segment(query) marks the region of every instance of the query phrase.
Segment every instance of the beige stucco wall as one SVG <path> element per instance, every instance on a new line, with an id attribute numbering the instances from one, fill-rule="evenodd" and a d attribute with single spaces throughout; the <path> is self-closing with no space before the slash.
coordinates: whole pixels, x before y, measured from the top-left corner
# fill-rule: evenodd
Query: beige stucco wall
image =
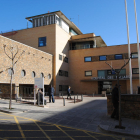
<path id="1" fill-rule="evenodd" d="M 15 65 L 14 68 L 13 83 L 17 85 L 22 84 L 34 84 L 34 79 L 32 76 L 32 72 L 33 70 L 36 74 L 36 78 L 40 78 L 40 74 L 43 73 L 45 77 L 44 79 L 44 83 L 45 85 L 49 85 L 51 83 L 52 79 L 52 67 L 53 55 L 50 54 L 39 50 L 34 48 L 18 42 L 2 36 L 0 36 L 0 71 L 3 70 L 6 70 L 2 73 L 0 75 L 0 83 L 10 83 L 10 76 L 5 68 L 11 67 L 11 61 L 6 55 L 4 52 L 3 44 L 7 46 L 6 49 L 7 54 L 10 55 L 12 55 L 11 54 L 7 48 L 11 46 L 15 49 L 14 51 L 14 55 L 15 53 L 17 46 L 19 51 L 14 60 L 15 61 L 16 61 L 22 52 L 25 51 L 18 61 Z M 21 71 L 24 70 L 26 71 L 26 74 L 23 78 L 21 75 Z M 51 74 L 51 78 L 49 79 L 47 78 L 48 74 Z"/>
<path id="2" fill-rule="evenodd" d="M 57 24 L 56 27 L 56 55 L 55 53 L 56 59 L 56 90 L 58 94 L 59 92 L 59 85 L 69 85 L 69 77 L 61 76 L 59 76 L 59 70 L 62 70 L 70 72 L 69 71 L 68 67 L 69 65 L 69 58 L 68 54 L 69 48 L 69 44 L 68 40 L 69 40 L 71 36 L 59 26 Z M 64 62 L 63 59 L 63 58 L 67 57 L 68 59 L 68 63 Z M 59 54 L 62 55 L 62 60 L 59 60 Z M 66 93 L 66 91 L 61 91 L 61 93 Z"/>

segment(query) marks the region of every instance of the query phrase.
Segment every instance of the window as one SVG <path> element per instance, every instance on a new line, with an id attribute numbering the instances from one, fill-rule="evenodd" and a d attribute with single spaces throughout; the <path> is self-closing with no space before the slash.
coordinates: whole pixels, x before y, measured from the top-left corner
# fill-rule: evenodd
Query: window
<path id="1" fill-rule="evenodd" d="M 84 60 L 86 62 L 91 62 L 92 60 L 92 58 L 90 57 L 85 57 Z"/>
<path id="2" fill-rule="evenodd" d="M 105 70 L 98 70 L 98 77 L 102 77 L 105 78 Z"/>
<path id="3" fill-rule="evenodd" d="M 116 54 L 115 57 L 116 61 L 118 59 L 123 59 L 123 58 L 122 54 Z"/>
<path id="4" fill-rule="evenodd" d="M 62 55 L 59 54 L 59 60 L 62 60 Z"/>
<path id="5" fill-rule="evenodd" d="M 22 70 L 21 72 L 21 76 L 24 77 L 26 74 L 25 70 Z"/>
<path id="6" fill-rule="evenodd" d="M 12 71 L 10 67 L 8 70 L 8 74 L 11 75 L 12 73 Z M 13 73 L 14 75 L 14 71 L 13 69 Z"/>
<path id="7" fill-rule="evenodd" d="M 33 78 L 37 75 L 36 74 L 33 70 L 32 72 L 32 76 Z"/>
<path id="8" fill-rule="evenodd" d="M 59 91 L 62 91 L 62 85 L 59 85 Z"/>
<path id="9" fill-rule="evenodd" d="M 138 53 L 132 53 L 131 57 L 134 58 L 138 58 Z"/>
<path id="10" fill-rule="evenodd" d="M 68 85 L 59 85 L 59 91 L 67 91 L 68 89 Z"/>
<path id="11" fill-rule="evenodd" d="M 51 74 L 48 74 L 48 79 L 51 79 Z"/>
<path id="12" fill-rule="evenodd" d="M 68 63 L 68 58 L 66 56 L 64 59 L 64 62 Z"/>
<path id="13" fill-rule="evenodd" d="M 106 56 L 99 56 L 99 60 L 102 61 L 106 60 Z"/>
<path id="14" fill-rule="evenodd" d="M 68 73 L 69 72 L 65 71 L 65 76 L 68 77 Z"/>
<path id="15" fill-rule="evenodd" d="M 107 70 L 107 75 L 112 75 L 116 74 L 114 70 Z"/>
<path id="16" fill-rule="evenodd" d="M 59 70 L 59 76 L 63 76 L 63 71 L 61 70 Z"/>
<path id="17" fill-rule="evenodd" d="M 42 74 L 41 72 L 40 77 L 43 78 L 44 76 L 43 72 Z"/>
<path id="18" fill-rule="evenodd" d="M 132 74 L 139 74 L 139 68 L 132 68 Z"/>
<path id="19" fill-rule="evenodd" d="M 85 76 L 92 76 L 92 71 L 85 71 Z"/>
<path id="20" fill-rule="evenodd" d="M 120 75 L 126 75 L 126 69 L 122 69 L 120 72 Z M 119 71 L 119 69 L 116 69 L 116 71 Z"/>
<path id="21" fill-rule="evenodd" d="M 46 37 L 41 37 L 37 40 L 39 41 L 38 44 L 39 47 L 46 46 Z"/>

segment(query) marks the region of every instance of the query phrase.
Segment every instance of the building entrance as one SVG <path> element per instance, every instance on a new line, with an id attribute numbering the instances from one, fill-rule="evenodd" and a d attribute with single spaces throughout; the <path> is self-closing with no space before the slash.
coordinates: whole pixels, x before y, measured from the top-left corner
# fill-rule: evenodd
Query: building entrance
<path id="1" fill-rule="evenodd" d="M 102 92 L 106 92 L 106 94 L 110 94 L 112 91 L 112 81 L 98 81 L 98 94 L 102 94 Z"/>
<path id="2" fill-rule="evenodd" d="M 34 97 L 34 85 L 32 84 L 27 84 L 29 85 L 25 84 L 20 84 L 19 87 L 19 97 Z M 44 93 L 46 97 L 48 95 L 48 91 L 49 85 L 44 85 L 44 91 L 46 93 Z"/>

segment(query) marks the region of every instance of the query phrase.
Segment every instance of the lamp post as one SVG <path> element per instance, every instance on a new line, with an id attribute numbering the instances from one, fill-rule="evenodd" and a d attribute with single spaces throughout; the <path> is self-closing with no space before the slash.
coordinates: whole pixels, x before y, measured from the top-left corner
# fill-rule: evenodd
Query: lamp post
<path id="1" fill-rule="evenodd" d="M 136 9 L 136 5 L 135 0 L 134 0 L 134 4 L 135 14 L 136 28 L 137 38 L 137 46 L 138 56 L 138 60 L 139 74 L 139 87 L 140 85 L 140 52 L 139 39 L 138 31 L 137 18 Z"/>
<path id="2" fill-rule="evenodd" d="M 131 58 L 130 54 L 131 54 L 130 49 L 130 44 L 129 37 L 129 33 L 128 20 L 127 7 L 127 5 L 126 0 L 125 0 L 125 4 L 126 18 L 127 28 L 127 32 L 128 46 L 128 52 L 129 58 Z M 131 63 L 131 59 L 130 60 L 129 65 L 129 69 L 130 83 L 130 94 L 133 94 L 132 79 L 132 72 Z"/>

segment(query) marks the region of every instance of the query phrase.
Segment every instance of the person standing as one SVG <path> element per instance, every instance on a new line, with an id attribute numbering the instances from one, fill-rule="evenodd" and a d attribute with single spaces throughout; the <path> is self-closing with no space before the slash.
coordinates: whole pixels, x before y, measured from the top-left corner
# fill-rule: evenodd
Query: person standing
<path id="1" fill-rule="evenodd" d="M 37 105 L 39 103 L 40 105 L 43 101 L 43 93 L 39 87 L 36 97 L 37 99 Z"/>
<path id="2" fill-rule="evenodd" d="M 49 92 L 49 102 L 51 102 L 51 98 L 53 103 L 54 103 L 54 94 L 55 90 L 52 85 L 51 85 L 48 90 Z"/>
<path id="3" fill-rule="evenodd" d="M 119 88 L 118 90 L 119 85 L 118 87 L 117 83 L 112 91 L 112 101 L 114 109 L 112 114 L 111 117 L 111 118 L 115 118 L 115 119 L 119 120 Z"/>
<path id="4" fill-rule="evenodd" d="M 71 87 L 69 85 L 67 93 L 67 100 L 70 95 L 70 99 L 72 99 L 71 96 Z"/>

